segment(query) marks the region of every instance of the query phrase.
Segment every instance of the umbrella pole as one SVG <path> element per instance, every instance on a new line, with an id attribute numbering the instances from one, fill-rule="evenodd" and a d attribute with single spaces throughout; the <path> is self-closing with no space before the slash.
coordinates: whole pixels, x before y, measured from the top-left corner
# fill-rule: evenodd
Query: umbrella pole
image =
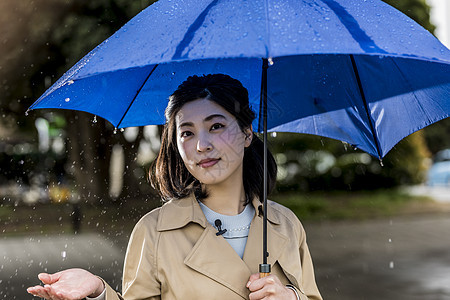
<path id="1" fill-rule="evenodd" d="M 263 139 L 264 145 L 263 156 L 264 168 L 263 191 L 263 263 L 259 265 L 260 278 L 265 277 L 269 275 L 271 271 L 271 265 L 267 263 L 268 252 L 267 249 L 267 184 L 268 169 L 267 162 L 267 147 L 268 149 L 267 140 L 267 78 L 268 60 L 263 58 L 262 74 L 261 87 L 261 94 L 263 110 Z"/>

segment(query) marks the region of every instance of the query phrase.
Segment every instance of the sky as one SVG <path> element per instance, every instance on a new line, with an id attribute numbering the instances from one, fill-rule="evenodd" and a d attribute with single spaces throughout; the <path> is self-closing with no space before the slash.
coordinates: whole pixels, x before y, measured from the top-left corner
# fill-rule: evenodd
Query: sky
<path id="1" fill-rule="evenodd" d="M 427 0 L 427 2 L 431 7 L 430 15 L 432 23 L 437 27 L 435 33 L 441 42 L 448 48 L 450 48 L 450 0 Z"/>

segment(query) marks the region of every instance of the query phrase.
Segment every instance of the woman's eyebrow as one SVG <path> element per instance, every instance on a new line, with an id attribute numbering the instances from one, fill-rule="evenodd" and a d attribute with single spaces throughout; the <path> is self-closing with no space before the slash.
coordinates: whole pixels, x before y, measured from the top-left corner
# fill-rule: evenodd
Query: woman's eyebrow
<path id="1" fill-rule="evenodd" d="M 178 127 L 178 128 L 187 127 L 192 127 L 194 126 L 192 122 L 185 122 L 181 123 Z"/>
<path id="2" fill-rule="evenodd" d="M 226 120 L 227 119 L 224 115 L 220 114 L 213 114 L 209 116 L 204 119 L 204 122 L 210 121 L 215 118 L 221 118 Z"/>

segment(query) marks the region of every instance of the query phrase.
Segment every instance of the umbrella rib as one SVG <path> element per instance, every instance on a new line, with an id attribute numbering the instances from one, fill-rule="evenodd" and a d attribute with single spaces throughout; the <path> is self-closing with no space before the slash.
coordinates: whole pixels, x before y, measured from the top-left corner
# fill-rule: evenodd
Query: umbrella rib
<path id="1" fill-rule="evenodd" d="M 120 120 L 117 125 L 117 128 L 119 128 L 123 120 L 127 114 L 129 110 L 133 104 L 140 92 L 145 85 L 148 80 L 159 64 L 156 64 L 150 72 L 146 78 L 143 83 L 137 91 L 135 95 L 127 108 L 125 112 Z"/>
<path id="2" fill-rule="evenodd" d="M 353 54 L 351 54 L 350 57 L 354 73 L 356 77 L 359 90 L 364 106 L 365 111 L 368 119 L 368 124 L 369 122 L 371 132 L 373 137 L 380 162 L 382 161 L 381 149 L 380 148 L 379 141 L 376 135 L 375 128 L 371 117 L 363 88 L 355 60 Z"/>

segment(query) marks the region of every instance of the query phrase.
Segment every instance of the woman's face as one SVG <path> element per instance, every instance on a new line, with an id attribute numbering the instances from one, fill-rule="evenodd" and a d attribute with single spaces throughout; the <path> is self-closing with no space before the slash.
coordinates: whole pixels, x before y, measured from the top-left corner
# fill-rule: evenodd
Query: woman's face
<path id="1" fill-rule="evenodd" d="M 178 150 L 185 165 L 189 172 L 203 184 L 210 185 L 223 183 L 227 181 L 234 182 L 239 179 L 242 183 L 242 169 L 244 152 L 244 148 L 250 146 L 252 134 L 251 128 L 246 129 L 244 133 L 240 128 L 235 117 L 219 105 L 212 101 L 205 99 L 199 99 L 194 101 L 186 103 L 175 116 L 177 143 Z"/>

